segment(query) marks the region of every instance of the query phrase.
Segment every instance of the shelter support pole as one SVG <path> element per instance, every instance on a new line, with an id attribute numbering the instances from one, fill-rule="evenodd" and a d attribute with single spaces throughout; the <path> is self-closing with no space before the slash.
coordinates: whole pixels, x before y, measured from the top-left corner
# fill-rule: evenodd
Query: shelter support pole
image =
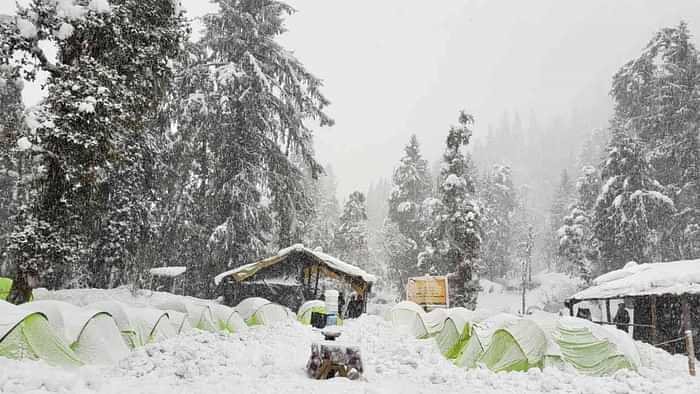
<path id="1" fill-rule="evenodd" d="M 315 283 L 314 293 L 314 297 L 315 299 L 318 295 L 318 287 L 320 272 L 320 265 L 317 265 L 317 273 Z"/>
<path id="2" fill-rule="evenodd" d="M 569 312 L 571 317 L 575 316 L 574 315 L 574 305 L 573 303 L 569 303 L 568 306 Z"/>
<path id="3" fill-rule="evenodd" d="M 686 330 L 684 334 L 685 334 L 685 342 L 688 355 L 688 365 L 689 373 L 692 377 L 696 375 L 695 366 L 695 355 L 693 339 L 692 330 Z"/>
<path id="4" fill-rule="evenodd" d="M 651 303 L 650 307 L 651 313 L 651 343 L 655 345 L 657 342 L 657 305 L 656 295 L 651 295 Z"/>
<path id="5" fill-rule="evenodd" d="M 606 312 L 607 322 L 610 323 L 611 321 L 610 301 L 611 300 L 607 299 L 606 298 L 605 302 Z"/>

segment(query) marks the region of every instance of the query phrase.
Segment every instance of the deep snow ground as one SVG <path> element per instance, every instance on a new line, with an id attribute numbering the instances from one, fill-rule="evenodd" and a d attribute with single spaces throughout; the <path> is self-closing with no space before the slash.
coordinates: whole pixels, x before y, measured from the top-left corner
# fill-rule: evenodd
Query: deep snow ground
<path id="1" fill-rule="evenodd" d="M 362 347 L 365 374 L 362 381 L 351 381 L 341 378 L 324 381 L 311 380 L 306 377 L 304 368 L 312 341 L 320 339 L 320 334 L 295 322 L 275 327 L 259 327 L 234 335 L 200 332 L 175 338 L 137 350 L 116 366 L 103 368 L 85 367 L 75 370 L 63 370 L 34 362 L 18 362 L 0 358 L 0 393 L 39 393 L 52 392 L 75 393 L 276 393 L 518 393 L 663 393 L 699 393 L 700 379 L 687 376 L 685 357 L 671 355 L 643 344 L 640 349 L 645 367 L 638 373 L 622 371 L 611 377 L 594 378 L 577 375 L 574 371 L 532 370 L 527 373 L 495 373 L 479 369 L 469 371 L 456 368 L 440 355 L 432 339 L 420 340 L 396 336 L 388 322 L 376 316 L 364 316 L 357 320 L 348 322 L 342 339 Z"/>

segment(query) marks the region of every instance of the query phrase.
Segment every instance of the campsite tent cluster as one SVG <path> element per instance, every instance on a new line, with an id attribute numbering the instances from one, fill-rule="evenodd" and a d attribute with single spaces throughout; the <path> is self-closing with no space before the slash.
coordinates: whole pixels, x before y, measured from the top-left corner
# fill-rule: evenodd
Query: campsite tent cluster
<path id="1" fill-rule="evenodd" d="M 418 338 L 434 338 L 442 354 L 459 367 L 473 368 L 480 364 L 494 371 L 525 371 L 531 368 L 560 367 L 571 366 L 583 374 L 598 376 L 608 375 L 620 369 L 638 369 L 641 364 L 639 354 L 632 338 L 618 330 L 597 325 L 587 320 L 556 315 L 542 312 L 524 317 L 507 314 L 489 315 L 485 313 L 462 308 L 440 309 L 427 313 L 419 306 L 410 302 L 402 302 L 394 307 L 388 316 L 398 331 Z"/>
<path id="2" fill-rule="evenodd" d="M 151 305 L 138 307 L 115 300 L 106 292 L 96 300 L 70 299 L 74 303 L 53 299 L 43 299 L 16 306 L 0 299 L 0 356 L 15 359 L 43 360 L 52 365 L 63 366 L 77 366 L 85 364 L 111 364 L 127 356 L 130 350 L 197 329 L 214 332 L 236 332 L 254 325 L 266 325 L 290 319 L 293 315 L 286 308 L 261 298 L 248 298 L 233 308 L 209 301 L 188 297 L 170 295 L 154 299 Z M 53 293 L 46 292 L 45 296 Z"/>

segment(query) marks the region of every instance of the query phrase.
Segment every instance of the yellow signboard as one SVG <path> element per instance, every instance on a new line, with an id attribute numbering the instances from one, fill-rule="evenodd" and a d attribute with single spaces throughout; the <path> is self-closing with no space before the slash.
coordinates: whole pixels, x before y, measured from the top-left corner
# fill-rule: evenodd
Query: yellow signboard
<path id="1" fill-rule="evenodd" d="M 408 279 L 407 290 L 407 299 L 420 305 L 444 306 L 449 307 L 448 292 L 448 281 L 446 276 L 423 276 L 421 277 L 412 277 Z"/>

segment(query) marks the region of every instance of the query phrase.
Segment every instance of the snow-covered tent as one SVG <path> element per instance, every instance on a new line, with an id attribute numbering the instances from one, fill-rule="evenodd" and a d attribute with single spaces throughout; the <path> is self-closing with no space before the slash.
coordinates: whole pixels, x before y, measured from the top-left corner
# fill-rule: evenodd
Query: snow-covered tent
<path id="1" fill-rule="evenodd" d="M 508 323 L 503 327 L 495 331 L 492 336 L 489 345 L 479 359 L 479 362 L 484 364 L 493 371 L 527 371 L 530 367 L 544 367 L 544 358 L 547 348 L 547 336 L 541 327 L 535 322 L 529 319 L 518 319 Z"/>
<path id="2" fill-rule="evenodd" d="M 557 328 L 553 335 L 553 339 L 557 344 L 560 351 L 562 361 L 576 368 L 580 373 L 597 376 L 610 375 L 620 369 L 630 369 L 637 370 L 641 365 L 640 356 L 632 338 L 624 332 L 611 327 L 600 326 L 587 320 L 568 317 L 564 317 L 559 320 Z"/>
<path id="3" fill-rule="evenodd" d="M 22 304 L 20 308 L 29 312 L 38 312 L 47 317 L 51 328 L 73 350 L 80 360 L 86 363 L 103 364 L 115 363 L 128 355 L 129 349 L 121 334 L 119 329 L 114 319 L 108 312 L 87 308 L 80 308 L 66 302 L 45 300 Z"/>
<path id="4" fill-rule="evenodd" d="M 311 325 L 311 316 L 313 312 L 316 312 L 326 314 L 326 306 L 324 301 L 318 300 L 311 300 L 304 303 L 299 309 L 297 313 L 297 320 L 306 325 Z"/>
<path id="5" fill-rule="evenodd" d="M 155 306 L 163 311 L 172 310 L 185 314 L 191 327 L 197 328 L 206 331 L 217 332 L 218 328 L 215 322 L 211 308 L 209 305 L 195 302 L 183 297 L 173 297 L 155 305 Z"/>
<path id="6" fill-rule="evenodd" d="M 268 325 L 287 320 L 290 318 L 287 309 L 280 305 L 271 302 L 263 298 L 257 297 L 252 297 L 244 300 L 235 307 L 234 309 L 244 320 L 248 326 L 261 325 Z"/>
<path id="7" fill-rule="evenodd" d="M 144 339 L 141 335 L 142 330 L 137 327 L 137 322 L 135 322 L 127 311 L 129 309 L 125 304 L 115 301 L 99 301 L 88 305 L 87 307 L 91 309 L 105 311 L 112 316 L 119 329 L 124 340 L 131 349 L 142 346 L 146 343 Z"/>
<path id="8" fill-rule="evenodd" d="M 213 303 L 209 305 L 213 314 L 214 319 L 217 324 L 220 331 L 226 331 L 232 333 L 240 331 L 249 328 L 238 312 L 232 308 L 219 304 Z"/>
<path id="9" fill-rule="evenodd" d="M 448 316 L 447 310 L 441 309 L 435 309 L 427 314 L 418 304 L 408 301 L 403 301 L 391 308 L 390 315 L 392 323 L 396 330 L 403 334 L 412 336 L 418 338 L 426 338 L 435 335 L 441 331 Z"/>
<path id="10" fill-rule="evenodd" d="M 186 314 L 184 313 L 172 310 L 166 310 L 169 316 L 169 321 L 173 328 L 176 333 L 179 334 L 191 332 L 193 328 L 188 319 Z"/>
<path id="11" fill-rule="evenodd" d="M 458 352 L 454 360 L 455 365 L 462 367 L 471 368 L 476 367 L 478 361 L 490 344 L 493 334 L 498 330 L 502 328 L 511 322 L 519 319 L 517 316 L 504 313 L 491 316 L 481 322 L 472 325 L 472 331 L 470 337 Z"/>
<path id="12" fill-rule="evenodd" d="M 442 328 L 435 336 L 436 341 L 442 354 L 449 359 L 455 359 L 464 345 L 466 345 L 471 337 L 473 329 L 473 324 L 483 320 L 486 316 L 485 312 L 469 310 L 465 308 L 459 307 L 457 308 L 452 308 L 447 311 L 448 316 L 445 320 Z"/>
<path id="13" fill-rule="evenodd" d="M 83 364 L 79 358 L 62 338 L 53 331 L 45 315 L 39 312 L 34 312 L 8 303 L 0 299 L 0 357 L 15 359 L 43 360 L 48 363 L 55 366 L 79 366 Z"/>
<path id="14" fill-rule="evenodd" d="M 142 338 L 143 344 L 158 342 L 176 336 L 178 333 L 173 325 L 170 321 L 168 312 L 159 309 L 151 308 L 128 308 L 127 312 L 136 325 L 139 332 L 139 337 Z"/>

